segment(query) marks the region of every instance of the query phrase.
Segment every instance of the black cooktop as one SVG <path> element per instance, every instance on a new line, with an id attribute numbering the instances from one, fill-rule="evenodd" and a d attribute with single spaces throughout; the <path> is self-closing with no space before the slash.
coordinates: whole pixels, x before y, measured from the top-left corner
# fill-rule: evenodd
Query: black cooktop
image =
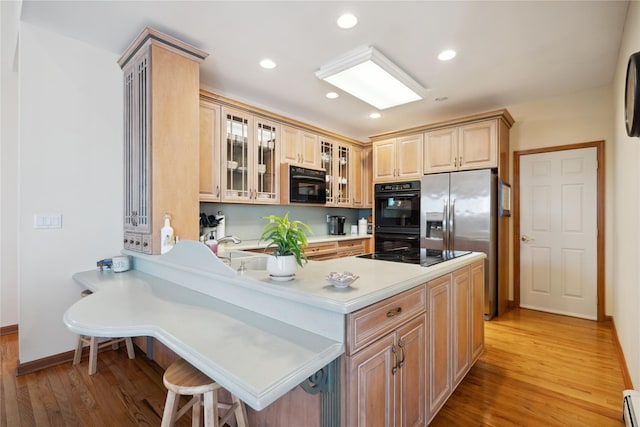
<path id="1" fill-rule="evenodd" d="M 385 261 L 409 263 L 412 264 L 418 264 L 425 267 L 431 266 L 445 261 L 465 255 L 470 253 L 470 251 L 442 251 L 427 249 L 420 249 L 399 248 L 382 252 L 377 252 L 370 254 L 359 255 L 358 257 Z"/>

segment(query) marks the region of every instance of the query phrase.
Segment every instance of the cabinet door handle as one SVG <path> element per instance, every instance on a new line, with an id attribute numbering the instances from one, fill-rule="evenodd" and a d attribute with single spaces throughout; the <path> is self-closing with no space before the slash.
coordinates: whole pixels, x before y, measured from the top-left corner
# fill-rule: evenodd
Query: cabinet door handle
<path id="1" fill-rule="evenodd" d="M 394 356 L 394 361 L 395 361 L 394 365 L 392 369 L 392 374 L 394 374 L 396 373 L 398 368 L 397 357 L 397 352 L 396 348 L 394 344 L 392 344 L 392 352 Z"/>
<path id="2" fill-rule="evenodd" d="M 219 197 L 220 195 L 220 186 L 218 186 L 220 185 L 216 186 L 216 197 Z"/>
<path id="3" fill-rule="evenodd" d="M 402 312 L 402 308 L 400 307 L 399 307 L 394 310 L 391 310 L 386 313 L 386 316 L 389 318 L 393 317 L 400 314 Z"/>
<path id="4" fill-rule="evenodd" d="M 398 346 L 400 349 L 402 353 L 402 359 L 397 363 L 398 368 L 402 368 L 404 364 L 406 355 L 405 356 L 404 344 L 400 338 L 398 341 Z"/>

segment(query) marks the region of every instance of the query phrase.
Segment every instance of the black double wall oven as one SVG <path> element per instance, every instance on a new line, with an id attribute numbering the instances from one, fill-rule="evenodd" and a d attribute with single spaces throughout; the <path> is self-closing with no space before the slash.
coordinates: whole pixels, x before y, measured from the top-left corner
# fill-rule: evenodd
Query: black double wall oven
<path id="1" fill-rule="evenodd" d="M 420 181 L 403 182 L 375 184 L 374 190 L 375 228 L 375 252 L 378 253 L 396 250 L 420 251 L 420 202 L 421 196 Z"/>

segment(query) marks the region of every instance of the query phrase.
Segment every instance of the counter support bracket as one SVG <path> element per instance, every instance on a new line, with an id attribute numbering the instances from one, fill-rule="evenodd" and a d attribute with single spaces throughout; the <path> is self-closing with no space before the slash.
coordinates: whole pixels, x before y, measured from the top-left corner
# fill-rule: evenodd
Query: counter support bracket
<path id="1" fill-rule="evenodd" d="M 340 359 L 339 357 L 319 370 L 300 385 L 308 394 L 316 394 L 320 393 L 320 427 L 339 427 L 341 423 L 340 416 Z"/>

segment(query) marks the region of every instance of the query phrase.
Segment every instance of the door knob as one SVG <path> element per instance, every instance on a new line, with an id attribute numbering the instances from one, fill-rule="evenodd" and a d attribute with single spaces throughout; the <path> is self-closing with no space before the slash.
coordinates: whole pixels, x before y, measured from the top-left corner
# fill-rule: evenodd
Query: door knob
<path id="1" fill-rule="evenodd" d="M 521 237 L 521 241 L 524 242 L 530 242 L 534 240 L 529 237 L 525 235 L 524 235 Z"/>

